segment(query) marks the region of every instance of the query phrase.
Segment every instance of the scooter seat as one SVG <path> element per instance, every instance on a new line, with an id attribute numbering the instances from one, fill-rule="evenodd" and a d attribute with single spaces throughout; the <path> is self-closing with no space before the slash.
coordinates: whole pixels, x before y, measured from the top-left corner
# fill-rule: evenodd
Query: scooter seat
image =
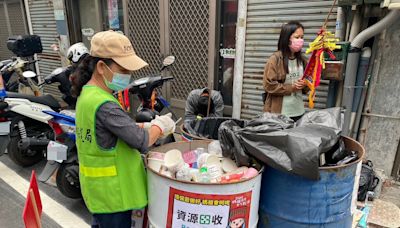
<path id="1" fill-rule="evenodd" d="M 55 110 L 59 110 L 61 107 L 59 103 L 53 96 L 48 94 L 40 96 L 36 96 L 18 93 L 11 92 L 7 92 L 7 96 L 10 98 L 20 98 L 27 99 L 30 101 L 41 104 L 46 105 Z"/>

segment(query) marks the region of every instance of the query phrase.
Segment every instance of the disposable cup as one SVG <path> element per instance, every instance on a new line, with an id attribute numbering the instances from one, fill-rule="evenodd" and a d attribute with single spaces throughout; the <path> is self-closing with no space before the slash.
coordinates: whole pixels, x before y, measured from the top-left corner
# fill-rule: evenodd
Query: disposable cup
<path id="1" fill-rule="evenodd" d="M 179 150 L 174 149 L 169 151 L 165 154 L 164 161 L 164 166 L 168 168 L 168 170 L 174 173 L 175 172 L 179 169 L 185 164 L 183 159 L 182 154 Z"/>
<path id="2" fill-rule="evenodd" d="M 159 172 L 162 165 L 164 165 L 164 160 L 157 159 L 153 158 L 148 158 L 147 163 L 149 168 L 157 172 Z"/>
<path id="3" fill-rule="evenodd" d="M 208 157 L 211 155 L 207 153 L 202 153 L 204 154 L 200 154 L 197 160 L 197 165 L 200 169 L 203 165 L 205 165 L 206 162 Z"/>

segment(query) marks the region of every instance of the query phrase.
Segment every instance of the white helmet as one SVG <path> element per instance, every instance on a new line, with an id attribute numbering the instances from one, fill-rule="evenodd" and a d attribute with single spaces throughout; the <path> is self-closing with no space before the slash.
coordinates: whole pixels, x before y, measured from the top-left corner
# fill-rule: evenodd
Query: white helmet
<path id="1" fill-rule="evenodd" d="M 69 60 L 73 63 L 77 63 L 80 61 L 81 57 L 85 55 L 85 54 L 89 54 L 89 50 L 88 49 L 84 44 L 85 43 L 80 42 L 78 43 L 76 43 L 71 46 L 70 47 L 67 52 L 67 56 L 68 60 Z"/>

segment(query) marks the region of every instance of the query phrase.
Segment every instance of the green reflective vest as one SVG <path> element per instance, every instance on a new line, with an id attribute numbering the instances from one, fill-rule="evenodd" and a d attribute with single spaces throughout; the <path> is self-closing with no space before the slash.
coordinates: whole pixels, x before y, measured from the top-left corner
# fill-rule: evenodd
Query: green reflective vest
<path id="1" fill-rule="evenodd" d="M 119 103 L 112 95 L 97 87 L 85 85 L 78 99 L 76 109 L 76 142 L 78 153 L 80 172 L 79 174 L 82 193 L 84 200 L 88 208 L 91 213 L 112 213 L 143 208 L 147 205 L 146 176 L 144 165 L 138 150 L 130 148 L 124 141 L 118 139 L 116 147 L 112 149 L 103 149 L 97 144 L 96 137 L 96 112 L 103 103 L 108 102 Z"/>

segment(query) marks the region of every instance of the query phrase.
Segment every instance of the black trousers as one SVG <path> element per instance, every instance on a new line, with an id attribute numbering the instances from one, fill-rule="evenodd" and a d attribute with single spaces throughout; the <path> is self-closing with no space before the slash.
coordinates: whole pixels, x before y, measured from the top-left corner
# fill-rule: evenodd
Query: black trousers
<path id="1" fill-rule="evenodd" d="M 132 210 L 129 210 L 129 211 L 113 213 L 105 214 L 93 214 L 93 217 L 92 228 L 131 228 L 132 218 Z"/>

